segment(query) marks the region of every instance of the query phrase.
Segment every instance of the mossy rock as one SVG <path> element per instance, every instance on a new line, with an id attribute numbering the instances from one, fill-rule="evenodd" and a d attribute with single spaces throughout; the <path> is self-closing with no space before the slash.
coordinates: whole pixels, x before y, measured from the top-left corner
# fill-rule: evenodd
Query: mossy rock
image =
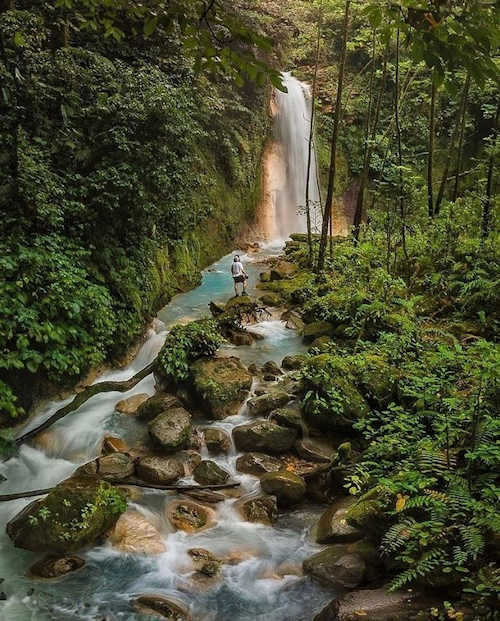
<path id="1" fill-rule="evenodd" d="M 270 272 L 263 272 L 259 274 L 259 278 L 261 282 L 266 283 L 266 282 L 270 282 L 271 279 Z"/>
<path id="2" fill-rule="evenodd" d="M 209 460 L 202 460 L 194 470 L 193 475 L 196 482 L 201 485 L 221 485 L 227 482 L 231 474 L 219 466 L 216 462 Z"/>
<path id="3" fill-rule="evenodd" d="M 136 412 L 136 417 L 143 421 L 150 422 L 161 413 L 173 407 L 179 406 L 180 404 L 177 398 L 173 395 L 165 393 L 160 393 L 151 397 L 140 405 Z"/>
<path id="4" fill-rule="evenodd" d="M 269 495 L 261 495 L 248 499 L 242 499 L 237 502 L 236 506 L 246 520 L 253 523 L 257 522 L 267 525 L 271 525 L 275 523 L 278 517 L 278 511 L 276 497 Z"/>
<path id="5" fill-rule="evenodd" d="M 219 420 L 237 413 L 247 396 L 252 384 L 252 376 L 238 358 L 234 357 L 217 358 L 197 361 L 191 367 L 193 378 L 193 388 L 198 401 L 203 406 L 204 410 L 209 417 Z"/>
<path id="6" fill-rule="evenodd" d="M 240 472 L 247 474 L 260 475 L 264 473 L 282 470 L 284 466 L 281 460 L 277 458 L 263 453 L 253 452 L 249 452 L 237 458 L 236 463 L 236 469 Z"/>
<path id="7" fill-rule="evenodd" d="M 271 281 L 289 279 L 296 275 L 298 270 L 298 266 L 290 262 L 286 261 L 279 261 L 276 265 L 272 267 L 270 273 L 270 277 Z"/>
<path id="8" fill-rule="evenodd" d="M 347 510 L 357 501 L 352 497 L 347 497 L 335 501 L 334 504 L 325 511 L 320 518 L 316 527 L 316 542 L 321 544 L 334 543 L 348 543 L 360 540 L 363 536 L 363 532 L 348 523 L 346 519 Z"/>
<path id="9" fill-rule="evenodd" d="M 296 474 L 287 470 L 267 473 L 262 476 L 260 480 L 261 487 L 264 492 L 277 497 L 278 504 L 285 506 L 296 504 L 302 499 L 306 491 L 306 485 L 304 480 Z"/>
<path id="10" fill-rule="evenodd" d="M 366 536 L 370 536 L 376 538 L 382 533 L 387 525 L 388 519 L 386 512 L 391 506 L 392 497 L 383 489 L 379 487 L 374 487 L 363 495 L 352 505 L 348 509 L 345 514 L 345 519 L 348 524 L 364 532 Z"/>
<path id="11" fill-rule="evenodd" d="M 26 507 L 7 524 L 7 533 L 17 547 L 38 552 L 46 552 L 68 554 L 94 544 L 112 528 L 121 514 L 126 508 L 126 498 L 123 492 L 104 481 L 89 477 L 73 477 L 61 483 L 43 499 L 34 501 Z"/>
<path id="12" fill-rule="evenodd" d="M 321 320 L 319 321 L 314 321 L 305 325 L 303 331 L 303 336 L 304 342 L 308 343 L 312 343 L 316 339 L 323 336 L 329 337 L 333 336 L 334 332 L 334 326 L 326 321 Z"/>
<path id="13" fill-rule="evenodd" d="M 295 429 L 285 428 L 268 421 L 257 421 L 250 423 L 233 428 L 233 439 L 237 449 L 243 451 L 255 451 L 272 454 L 281 454 L 290 450 L 293 446 L 297 437 L 297 433 Z"/>
<path id="14" fill-rule="evenodd" d="M 260 396 L 254 397 L 247 402 L 247 406 L 250 414 L 254 416 L 265 416 L 272 411 L 285 405 L 290 401 L 290 395 L 283 391 L 274 391 L 276 392 L 267 393 Z"/>
<path id="15" fill-rule="evenodd" d="M 139 613 L 151 616 L 160 617 L 169 621 L 189 621 L 191 618 L 186 607 L 180 602 L 157 595 L 146 594 L 138 597 L 132 601 L 132 605 Z"/>
<path id="16" fill-rule="evenodd" d="M 330 546 L 323 550 L 304 560 L 303 565 L 303 570 L 305 574 L 310 576 L 326 586 L 337 588 L 353 589 L 362 584 L 365 578 L 366 572 L 366 564 L 362 557 L 356 553 L 350 552 L 346 546 L 340 544 Z"/>
<path id="17" fill-rule="evenodd" d="M 149 425 L 149 433 L 154 443 L 166 452 L 172 453 L 178 450 L 183 449 L 188 447 L 192 433 L 191 416 L 184 408 L 176 407 L 163 412 L 154 419 Z"/>
<path id="18" fill-rule="evenodd" d="M 204 430 L 203 433 L 205 442 L 208 452 L 215 455 L 227 453 L 231 447 L 231 439 L 227 432 L 218 428 L 212 427 Z"/>
<path id="19" fill-rule="evenodd" d="M 385 408 L 396 398 L 399 375 L 398 371 L 393 365 L 389 365 L 385 356 L 369 353 L 364 354 L 360 354 L 360 364 L 357 373 L 359 389 L 368 402 L 379 408 Z"/>
<path id="20" fill-rule="evenodd" d="M 281 297 L 278 293 L 272 292 L 268 292 L 259 298 L 263 305 L 273 307 L 277 307 L 281 306 L 283 302 Z"/>
<path id="21" fill-rule="evenodd" d="M 307 356 L 299 354 L 294 355 L 289 355 L 284 357 L 282 363 L 282 367 L 287 370 L 297 370 L 303 367 L 307 360 Z"/>

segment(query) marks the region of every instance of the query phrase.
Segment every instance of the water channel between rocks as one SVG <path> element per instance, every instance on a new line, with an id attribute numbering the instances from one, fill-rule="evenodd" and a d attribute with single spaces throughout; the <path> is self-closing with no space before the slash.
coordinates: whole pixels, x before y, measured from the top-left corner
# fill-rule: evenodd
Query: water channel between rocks
<path id="1" fill-rule="evenodd" d="M 114 619 L 130 620 L 144 618 L 131 610 L 130 599 L 139 594 L 153 593 L 180 600 L 188 605 L 194 620 L 239 621 L 261 619 L 276 621 L 312 619 L 314 612 L 335 595 L 300 575 L 301 561 L 319 549 L 313 542 L 309 530 L 323 508 L 306 504 L 281 514 L 274 527 L 244 521 L 234 506 L 236 500 L 232 498 L 215 505 L 216 519 L 214 526 L 199 533 L 175 532 L 165 517 L 165 506 L 177 497 L 172 493 L 147 489 L 139 500 L 130 505 L 153 522 L 164 538 L 166 552 L 157 556 L 126 555 L 117 551 L 108 543 L 87 552 L 85 568 L 58 581 L 43 581 L 26 578 L 26 571 L 37 557 L 32 553 L 14 548 L 5 533 L 5 525 L 29 500 L 14 501 L 0 505 L 1 535 L 0 578 L 4 578 L 1 588 L 9 597 L 0 610 L 0 619 L 7 621 L 83 620 Z M 114 410 L 118 401 L 137 393 L 154 394 L 153 377 L 149 376 L 127 393 L 105 393 L 96 396 L 55 426 L 42 447 L 24 446 L 17 457 L 1 465 L 0 472 L 8 479 L 1 485 L 2 493 L 48 487 L 66 478 L 80 465 L 98 454 L 103 437 L 113 433 L 133 445 L 146 436 L 146 425 Z M 147 340 L 132 363 L 126 368 L 109 372 L 99 379 L 126 379 L 151 361 L 160 349 L 169 328 L 176 323 L 189 321 L 207 314 L 210 300 L 225 302 L 232 294 L 232 283 L 229 274 L 230 254 L 206 269 L 200 287 L 176 297 L 161 312 Z M 226 345 L 219 351 L 219 356 L 238 355 L 246 365 L 254 362 L 261 364 L 269 360 L 280 362 L 285 355 L 303 351 L 302 341 L 295 331 L 287 329 L 279 319 L 273 317 L 251 327 L 266 337 L 251 346 L 237 347 Z M 190 580 L 193 571 L 186 552 L 191 548 L 204 548 L 221 557 L 241 557 L 241 563 L 223 565 L 221 579 L 205 592 Z M 234 467 L 237 455 L 233 447 L 228 455 L 213 458 L 240 483 L 242 494 L 250 494 L 260 489 L 257 477 L 239 474 Z M 254 293 L 261 260 L 279 249 L 271 246 L 259 254 L 242 255 L 250 277 L 250 294 Z M 244 405 L 237 415 L 212 424 L 231 432 L 233 427 L 249 420 Z M 29 424 L 34 426 L 62 405 L 55 402 Z M 209 421 L 195 420 L 202 425 Z"/>

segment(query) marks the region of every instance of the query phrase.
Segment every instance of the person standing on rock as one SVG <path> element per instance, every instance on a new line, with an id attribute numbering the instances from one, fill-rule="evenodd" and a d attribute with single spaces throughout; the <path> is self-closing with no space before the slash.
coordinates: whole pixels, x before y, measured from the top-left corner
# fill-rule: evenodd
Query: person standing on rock
<path id="1" fill-rule="evenodd" d="M 239 296 L 238 288 L 238 284 L 242 283 L 242 295 L 245 295 L 246 293 L 248 275 L 245 270 L 242 263 L 241 263 L 239 255 L 236 255 L 231 266 L 231 271 L 233 279 L 234 285 L 235 297 Z"/>

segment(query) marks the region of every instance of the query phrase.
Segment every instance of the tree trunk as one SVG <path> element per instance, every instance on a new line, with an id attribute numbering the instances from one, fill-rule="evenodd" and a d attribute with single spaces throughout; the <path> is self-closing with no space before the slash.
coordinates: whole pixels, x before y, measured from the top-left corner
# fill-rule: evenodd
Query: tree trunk
<path id="1" fill-rule="evenodd" d="M 335 109 L 335 115 L 331 146 L 330 163 L 327 194 L 322 225 L 321 237 L 317 265 L 317 270 L 318 275 L 324 269 L 324 265 L 332 212 L 336 170 L 336 160 L 337 146 L 342 107 L 342 93 L 346 59 L 347 38 L 347 34 L 349 19 L 349 14 L 350 0 L 346 0 L 343 24 L 343 31 L 342 48 L 339 71 Z"/>
<path id="2" fill-rule="evenodd" d="M 486 192 L 486 197 L 483 210 L 482 223 L 482 239 L 484 240 L 488 237 L 490 229 L 490 224 L 491 208 L 493 188 L 493 176 L 495 164 L 495 147 L 498 131 L 500 112 L 500 99 L 498 100 L 493 132 L 492 151 L 490 155 L 488 169 Z"/>
<path id="3" fill-rule="evenodd" d="M 397 142 L 398 154 L 399 182 L 398 194 L 399 211 L 401 222 L 401 230 L 402 246 L 406 259 L 408 259 L 406 243 L 406 220 L 404 198 L 404 181 L 403 174 L 401 126 L 400 119 L 400 59 L 400 29 L 398 28 L 397 32 L 396 55 L 396 62 L 395 95 L 394 101 L 395 109 L 395 118 Z"/>
<path id="4" fill-rule="evenodd" d="M 457 160 L 453 196 L 453 202 L 457 201 L 459 190 L 459 182 L 461 174 L 464 137 L 465 133 L 465 125 L 467 113 L 469 89 L 468 87 L 466 91 L 465 98 L 462 109 L 459 139 L 457 150 Z M 470 75 L 468 75 L 466 80 L 469 80 L 469 85 L 470 87 Z"/>
<path id="5" fill-rule="evenodd" d="M 435 113 L 436 95 L 437 89 L 435 77 L 435 72 L 433 71 L 431 78 L 432 81 L 431 90 L 430 117 L 429 122 L 429 141 L 427 167 L 427 187 L 428 209 L 428 216 L 433 219 L 434 213 L 433 175 L 434 155 L 435 129 Z"/>

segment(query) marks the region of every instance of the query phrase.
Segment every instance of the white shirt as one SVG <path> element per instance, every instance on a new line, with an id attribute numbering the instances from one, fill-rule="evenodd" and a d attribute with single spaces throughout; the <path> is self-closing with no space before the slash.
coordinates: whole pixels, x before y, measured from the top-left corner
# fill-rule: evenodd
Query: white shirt
<path id="1" fill-rule="evenodd" d="M 243 267 L 242 263 L 238 261 L 236 262 L 233 261 L 231 268 L 231 270 L 233 277 L 237 277 L 243 275 L 244 270 Z"/>

